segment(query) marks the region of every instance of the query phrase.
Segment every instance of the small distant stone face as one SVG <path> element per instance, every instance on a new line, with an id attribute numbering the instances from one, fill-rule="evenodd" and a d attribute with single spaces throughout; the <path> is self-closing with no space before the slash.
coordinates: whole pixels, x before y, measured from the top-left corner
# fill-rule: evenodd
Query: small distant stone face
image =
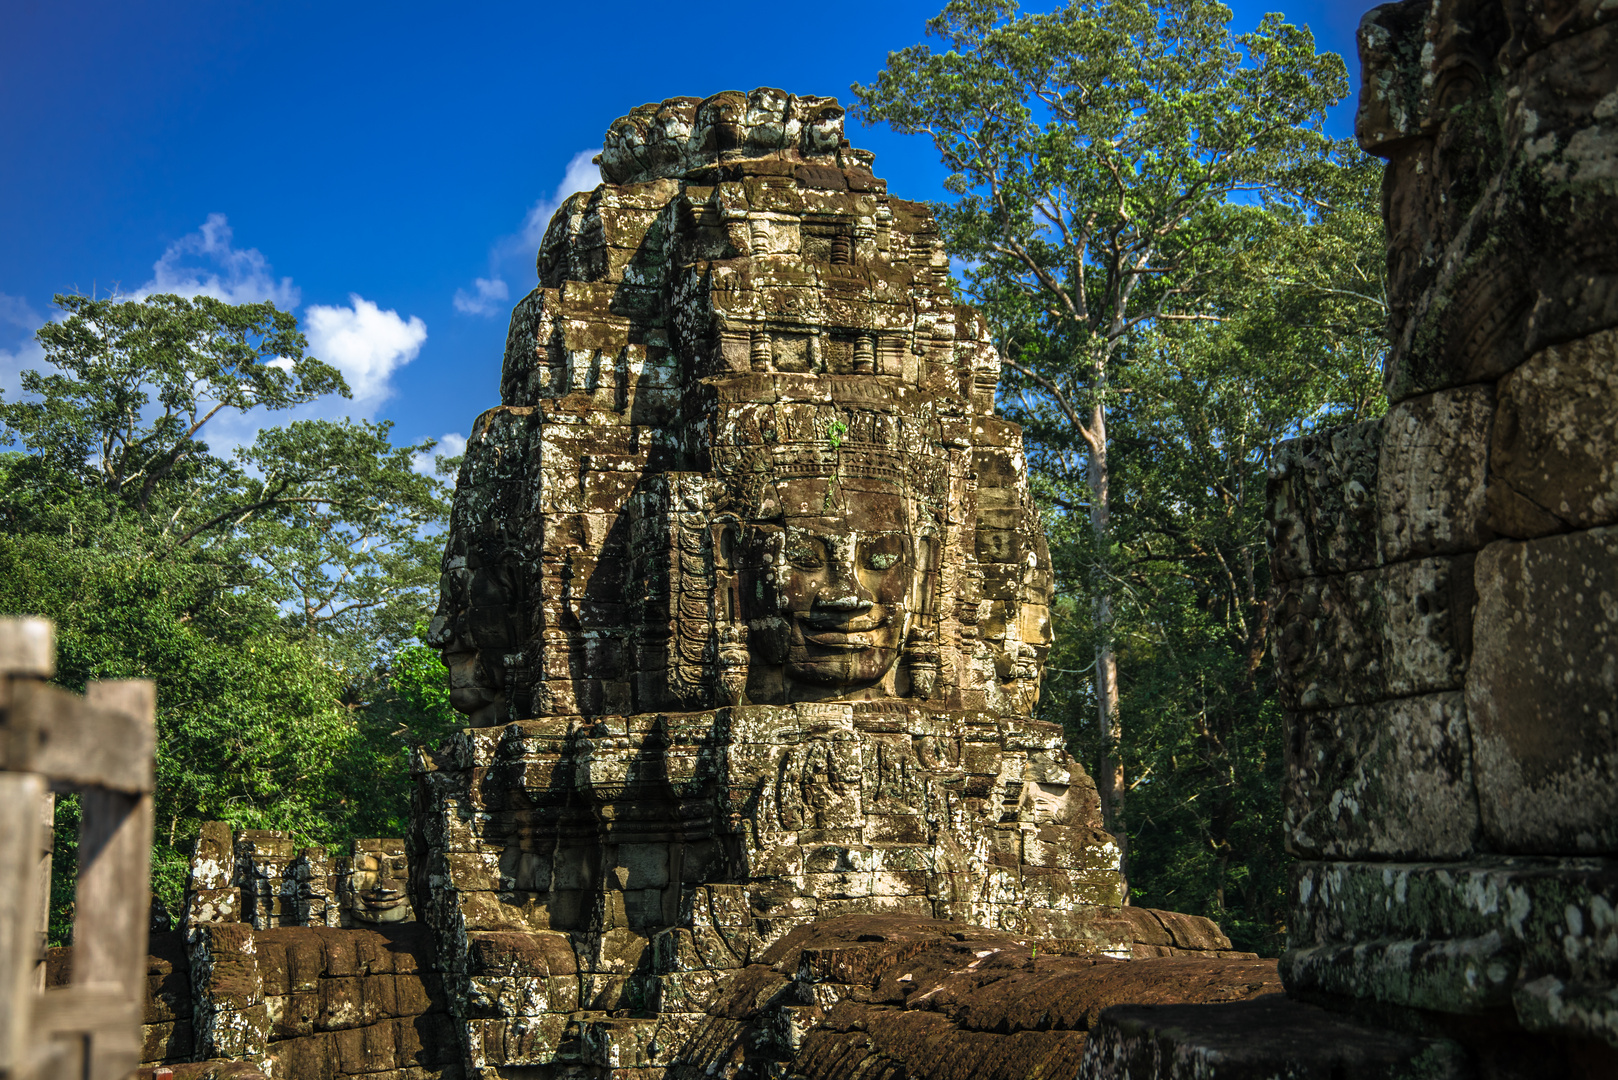
<path id="1" fill-rule="evenodd" d="M 363 839 L 353 841 L 353 851 L 342 886 L 346 910 L 354 924 L 398 923 L 413 920 L 413 914 L 407 891 L 408 861 L 403 840 Z"/>

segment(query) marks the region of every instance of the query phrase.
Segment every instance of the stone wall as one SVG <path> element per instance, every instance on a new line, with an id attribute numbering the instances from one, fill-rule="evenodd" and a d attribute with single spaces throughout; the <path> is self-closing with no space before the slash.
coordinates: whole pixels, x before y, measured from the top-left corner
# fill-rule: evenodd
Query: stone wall
<path id="1" fill-rule="evenodd" d="M 433 954 L 425 927 L 415 923 L 378 929 L 290 928 L 260 931 L 245 923 L 231 922 L 152 934 L 142 1032 L 142 1069 L 168 1068 L 180 1080 L 259 1076 L 273 1080 L 339 1080 L 361 1076 L 377 1080 L 437 1080 L 462 1076 L 460 1047 L 440 978 L 428 970 Z M 73 949 L 51 949 L 46 975 L 49 985 L 64 985 L 70 976 Z"/>
<path id="2" fill-rule="evenodd" d="M 1616 938 L 1606 918 L 1618 901 L 1618 734 L 1618 358 L 1618 64 L 1618 9 L 1600 4 L 1447 2 L 1388 5 L 1368 14 L 1360 33 L 1366 76 L 1357 126 L 1363 147 L 1389 159 L 1386 184 L 1392 347 L 1385 372 L 1390 407 L 1383 420 L 1293 443 L 1281 457 L 1271 489 L 1282 696 L 1291 713 L 1287 800 L 1288 847 L 1303 860 L 1295 876 L 1293 942 L 1282 968 L 1293 992 L 1464 1016 L 1500 1013 L 1527 1032 L 1618 1041 Z"/>
<path id="3" fill-rule="evenodd" d="M 365 1076 L 388 1080 L 427 1080 L 460 1075 L 460 1051 L 438 978 L 426 970 L 433 957 L 425 928 L 416 923 L 382 929 L 293 928 L 255 930 L 245 923 L 202 926 L 191 943 L 192 977 L 196 995 L 196 1056 L 249 1061 L 259 1065 L 270 1078 L 321 1080 Z"/>
<path id="4" fill-rule="evenodd" d="M 167 1069 L 179 1080 L 267 1077 L 277 1080 L 328 1080 L 364 1076 L 380 1080 L 430 1080 L 461 1076 L 462 1056 L 428 930 L 414 920 L 402 890 L 408 871 L 402 840 L 355 840 L 351 854 L 332 859 L 320 847 L 297 848 L 286 834 L 262 830 L 233 831 L 222 822 L 204 824 L 194 848 L 181 928 L 154 927 L 148 962 L 148 992 L 143 1020 L 143 1070 Z M 64 982 L 71 968 L 72 948 L 51 950 L 50 978 Z"/>

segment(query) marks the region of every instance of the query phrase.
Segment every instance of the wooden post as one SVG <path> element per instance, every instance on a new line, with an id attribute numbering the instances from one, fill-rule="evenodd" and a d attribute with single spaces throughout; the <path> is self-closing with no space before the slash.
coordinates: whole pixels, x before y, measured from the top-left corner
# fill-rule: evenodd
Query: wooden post
<path id="1" fill-rule="evenodd" d="M 40 809 L 40 851 L 36 871 L 39 894 L 37 932 L 39 939 L 39 958 L 36 964 L 34 986 L 35 992 L 44 992 L 47 973 L 45 959 L 49 932 L 51 881 L 54 843 L 54 815 L 56 802 L 54 792 L 47 791 L 41 796 Z"/>
<path id="2" fill-rule="evenodd" d="M 40 909 L 45 898 L 37 886 L 39 854 L 45 842 L 41 832 L 41 808 L 49 797 L 46 779 L 31 773 L 0 772 L 0 883 L 8 887 L 0 888 L 0 1075 L 10 1078 L 25 1075 L 33 1070 L 34 1007 L 43 976 L 40 929 L 49 913 Z M 54 629 L 47 620 L 0 619 L 0 710 L 10 709 L 14 681 L 46 679 L 54 673 Z"/>
<path id="3" fill-rule="evenodd" d="M 155 686 L 147 680 L 91 683 L 83 699 L 42 682 L 52 674 L 52 629 L 42 620 L 0 619 L 0 1080 L 40 1080 L 70 1076 L 87 1080 L 123 1080 L 139 1063 L 149 918 L 149 873 L 155 733 Z M 50 787 L 81 793 L 81 816 L 72 985 L 39 990 L 42 931 L 48 917 L 49 859 L 47 840 L 54 811 Z"/>
<path id="4" fill-rule="evenodd" d="M 25 1075 L 31 1070 L 36 994 L 34 983 L 39 956 L 38 917 L 39 891 L 33 887 L 41 841 L 39 834 L 39 808 L 47 787 L 43 777 L 25 773 L 0 773 L 0 876 L 0 901 L 0 1075 L 10 1078 Z"/>
<path id="5" fill-rule="evenodd" d="M 150 910 L 149 869 L 152 822 L 150 784 L 145 792 L 127 792 L 95 787 L 82 792 L 74 941 L 73 987 L 114 995 L 131 1022 L 96 1031 L 90 1046 L 89 1080 L 121 1080 L 140 1060 L 140 1014 L 143 1006 Z M 132 719 L 144 727 L 155 727 L 155 684 L 144 680 L 93 682 L 86 687 L 86 704 Z"/>

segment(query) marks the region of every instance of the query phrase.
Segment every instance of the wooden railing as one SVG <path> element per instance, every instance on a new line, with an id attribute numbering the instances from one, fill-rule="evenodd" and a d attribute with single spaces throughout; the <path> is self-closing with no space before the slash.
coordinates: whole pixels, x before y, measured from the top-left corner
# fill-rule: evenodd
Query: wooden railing
<path id="1" fill-rule="evenodd" d="M 155 686 L 147 680 L 90 682 L 83 698 L 47 684 L 54 671 L 54 630 L 47 620 L 0 618 L 0 1080 L 123 1080 L 139 1063 L 149 921 L 149 873 L 155 733 Z M 45 989 L 43 960 L 47 924 L 54 797 L 59 793 L 78 793 L 81 805 L 71 984 Z"/>

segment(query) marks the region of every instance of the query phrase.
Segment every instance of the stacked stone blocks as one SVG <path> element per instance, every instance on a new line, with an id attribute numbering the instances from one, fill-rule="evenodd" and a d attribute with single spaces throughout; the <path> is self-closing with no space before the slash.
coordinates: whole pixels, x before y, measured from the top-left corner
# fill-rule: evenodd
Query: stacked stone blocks
<path id="1" fill-rule="evenodd" d="M 999 360 L 981 316 L 952 302 L 940 229 L 926 207 L 894 198 L 844 137 L 837 102 L 767 90 L 645 105 L 611 125 L 599 161 L 604 183 L 565 202 L 537 252 L 538 285 L 512 312 L 498 406 L 475 421 L 456 494 L 431 637 L 451 669 L 452 701 L 472 726 L 416 763 L 414 889 L 435 935 L 473 1075 L 493 1078 L 533 1070 L 627 1070 L 649 1078 L 672 1064 L 723 986 L 781 936 L 818 920 L 872 911 L 977 923 L 1117 953 L 1175 947 L 1163 921 L 1123 919 L 1119 848 L 1101 828 L 1094 784 L 1065 752 L 1059 728 L 1030 719 L 1050 638 L 1051 564 L 1030 490 L 1019 429 L 993 415 Z"/>
<path id="2" fill-rule="evenodd" d="M 1361 145 L 1389 159 L 1386 190 L 1393 345 L 1387 364 L 1387 416 L 1290 443 L 1279 457 L 1270 490 L 1282 697 L 1290 712 L 1286 841 L 1302 861 L 1295 878 L 1292 944 L 1282 968 L 1293 992 L 1429 1018 L 1504 1015 L 1527 1033 L 1618 1044 L 1618 944 L 1611 915 L 1618 900 L 1618 600 L 1618 214 L 1615 35 L 1612 5 L 1444 2 L 1389 4 L 1367 15 L 1360 34 L 1368 74 L 1358 119 Z"/>

